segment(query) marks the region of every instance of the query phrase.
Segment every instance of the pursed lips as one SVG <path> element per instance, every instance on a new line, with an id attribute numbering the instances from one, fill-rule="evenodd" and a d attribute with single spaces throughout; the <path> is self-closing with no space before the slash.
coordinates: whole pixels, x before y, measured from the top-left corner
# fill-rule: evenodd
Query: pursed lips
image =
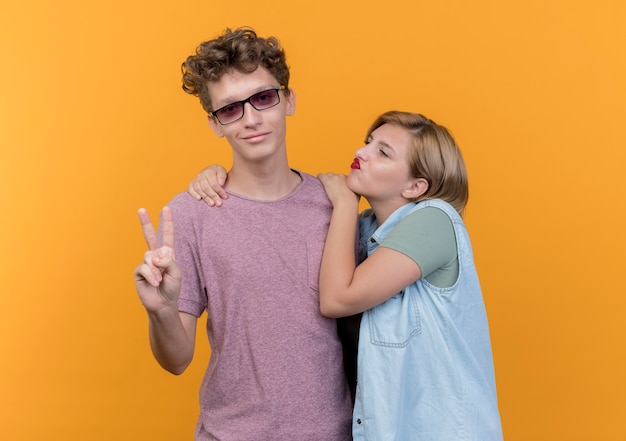
<path id="1" fill-rule="evenodd" d="M 360 162 L 358 158 L 355 158 L 352 163 L 351 165 L 351 169 L 360 169 Z"/>

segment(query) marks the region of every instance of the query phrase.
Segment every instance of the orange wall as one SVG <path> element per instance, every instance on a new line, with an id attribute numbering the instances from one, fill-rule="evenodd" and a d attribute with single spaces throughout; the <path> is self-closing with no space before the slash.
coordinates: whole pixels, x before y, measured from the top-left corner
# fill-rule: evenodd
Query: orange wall
<path id="1" fill-rule="evenodd" d="M 393 108 L 422 112 L 452 129 L 467 158 L 472 192 L 467 216 L 490 318 L 502 417 L 507 441 L 625 439 L 623 422 L 626 369 L 623 268 L 625 247 L 626 75 L 626 3 L 616 0 L 570 0 L 389 2 L 312 0 L 213 2 L 24 0 L 0 5 L 0 282 L 0 434 L 6 440 L 189 440 L 196 420 L 198 383 L 209 353 L 204 335 L 198 336 L 200 349 L 190 371 L 177 378 L 163 372 L 150 355 L 146 336 L 146 317 L 135 294 L 132 272 L 145 250 L 135 210 L 145 205 L 153 215 L 206 163 L 229 163 L 229 149 L 210 132 L 198 101 L 180 91 L 179 65 L 197 44 L 229 26 L 252 25 L 263 35 L 276 34 L 286 46 L 299 108 L 290 122 L 289 147 L 293 165 L 307 172 L 346 171 L 370 121 L 380 112 Z"/>

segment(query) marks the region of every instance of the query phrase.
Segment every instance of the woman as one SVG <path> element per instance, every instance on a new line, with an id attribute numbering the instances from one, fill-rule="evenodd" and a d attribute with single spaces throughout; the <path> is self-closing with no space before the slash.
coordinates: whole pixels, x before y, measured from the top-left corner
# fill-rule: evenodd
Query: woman
<path id="1" fill-rule="evenodd" d="M 322 313 L 330 317 L 344 317 L 363 312 L 360 324 L 358 347 L 358 380 L 353 418 L 353 440 L 468 440 L 485 441 L 502 439 L 487 318 L 468 234 L 461 216 L 468 199 L 467 175 L 461 152 L 447 129 L 418 114 L 390 111 L 377 118 L 368 131 L 366 144 L 357 151 L 348 176 L 333 174 L 319 175 L 334 208 L 323 257 L 320 278 L 320 305 Z M 365 197 L 372 208 L 358 215 L 358 195 Z M 360 239 L 358 266 L 354 254 L 354 241 L 357 225 Z M 190 187 L 199 190 L 200 176 Z"/>
<path id="2" fill-rule="evenodd" d="M 354 440 L 502 440 L 487 319 L 469 238 L 461 216 L 468 199 L 468 182 L 463 158 L 453 138 L 445 128 L 418 114 L 392 111 L 381 115 L 368 130 L 366 145 L 357 151 L 348 176 L 328 174 L 319 175 L 334 208 L 323 256 L 320 279 L 320 304 L 323 315 L 341 317 L 363 312 L 358 347 L 358 380 L 353 422 Z M 352 249 L 358 220 L 362 263 L 356 265 Z M 371 207 L 359 216 L 357 195 L 365 196 Z"/>

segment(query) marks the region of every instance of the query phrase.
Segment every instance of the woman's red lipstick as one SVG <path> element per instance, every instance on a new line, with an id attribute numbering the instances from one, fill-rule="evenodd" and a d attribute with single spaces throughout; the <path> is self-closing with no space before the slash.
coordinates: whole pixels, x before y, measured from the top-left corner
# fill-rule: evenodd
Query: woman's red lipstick
<path id="1" fill-rule="evenodd" d="M 351 165 L 351 169 L 360 169 L 360 162 L 358 158 L 355 158 L 352 164 Z"/>

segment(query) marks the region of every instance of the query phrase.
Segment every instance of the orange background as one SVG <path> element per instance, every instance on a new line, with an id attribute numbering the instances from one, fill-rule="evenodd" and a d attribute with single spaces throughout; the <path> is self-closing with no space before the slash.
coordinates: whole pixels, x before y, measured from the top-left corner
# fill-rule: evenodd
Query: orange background
<path id="1" fill-rule="evenodd" d="M 146 316 L 135 293 L 132 274 L 145 249 L 135 210 L 144 205 L 153 215 L 207 163 L 230 163 L 229 147 L 210 132 L 199 102 L 181 91 L 179 66 L 199 42 L 214 36 L 228 26 L 252 25 L 263 35 L 277 35 L 286 47 L 299 107 L 289 123 L 288 145 L 293 166 L 307 172 L 346 171 L 369 123 L 383 110 L 398 109 L 420 112 L 451 128 L 464 152 L 470 173 L 471 195 L 467 216 L 489 315 L 504 433 L 507 440 L 625 440 L 624 417 L 626 388 L 624 254 L 626 115 L 626 3 L 620 0 L 402 1 L 331 0 L 206 2 L 140 1 L 3 1 L 0 7 L 0 288 L 0 438 L 8 440 L 190 440 L 197 415 L 197 390 L 209 353 L 204 335 L 200 332 L 196 358 L 186 374 L 176 378 L 160 369 L 148 349 Z"/>

